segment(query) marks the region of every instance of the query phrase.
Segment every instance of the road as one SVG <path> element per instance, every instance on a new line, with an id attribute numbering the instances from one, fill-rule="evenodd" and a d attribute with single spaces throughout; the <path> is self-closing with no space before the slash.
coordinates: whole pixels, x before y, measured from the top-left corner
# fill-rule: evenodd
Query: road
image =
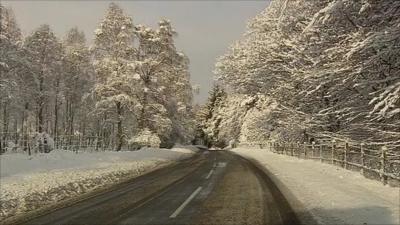
<path id="1" fill-rule="evenodd" d="M 253 225 L 262 224 L 299 224 L 297 219 L 284 197 L 268 177 L 252 163 L 238 156 L 226 151 L 205 151 L 197 156 L 167 167 L 160 169 L 117 186 L 112 190 L 68 206 L 60 208 L 24 222 L 23 224 L 133 224 L 141 225 L 172 224 L 176 225 L 183 224 L 249 224 Z"/>

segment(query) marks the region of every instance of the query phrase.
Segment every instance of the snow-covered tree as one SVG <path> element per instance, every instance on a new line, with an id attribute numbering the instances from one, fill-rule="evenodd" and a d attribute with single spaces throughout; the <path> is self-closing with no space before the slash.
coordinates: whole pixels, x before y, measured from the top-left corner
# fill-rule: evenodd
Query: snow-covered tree
<path id="1" fill-rule="evenodd" d="M 399 58 L 399 1 L 377 1 L 369 0 L 355 1 L 349 0 L 317 1 L 295 0 L 273 0 L 266 9 L 249 23 L 249 27 L 243 39 L 232 45 L 228 52 L 217 61 L 216 68 L 217 78 L 225 85 L 230 95 L 242 94 L 254 96 L 265 95 L 277 102 L 274 112 L 275 126 L 287 131 L 304 133 L 304 137 L 298 135 L 300 139 L 307 139 L 307 135 L 326 135 L 359 140 L 394 141 L 399 138 L 399 102 L 398 98 L 399 86 L 398 66 Z M 260 122 L 245 129 L 256 129 L 257 124 L 264 126 Z"/>
<path id="2" fill-rule="evenodd" d="M 319 114 L 327 117 L 329 121 L 335 121 L 336 125 L 327 130 L 343 135 L 358 139 L 372 139 L 376 141 L 383 141 L 387 138 L 394 140 L 393 131 L 397 132 L 392 123 L 396 121 L 396 117 L 389 119 L 379 119 L 369 114 L 380 111 L 379 107 L 386 104 L 378 100 L 380 95 L 384 93 L 386 88 L 391 89 L 399 79 L 397 73 L 399 53 L 398 49 L 399 37 L 398 20 L 399 13 L 395 10 L 400 7 L 397 1 L 357 1 L 331 1 L 317 13 L 304 31 L 305 41 L 303 45 L 313 44 L 318 51 L 312 50 L 304 51 L 316 62 L 306 80 L 310 81 L 310 88 L 307 92 L 311 98 L 322 94 L 325 104 Z M 389 103 L 389 107 L 396 112 L 396 104 Z M 377 106 L 372 107 L 375 102 Z"/>
<path id="3" fill-rule="evenodd" d="M 117 145 L 115 150 L 120 151 L 124 141 L 124 130 L 123 123 L 125 119 L 125 115 L 127 111 L 134 113 L 139 107 L 140 109 L 138 90 L 139 77 L 136 71 L 138 65 L 133 61 L 134 53 L 134 26 L 131 17 L 125 15 L 120 7 L 111 2 L 105 17 L 97 30 L 96 28 L 93 50 L 95 60 L 94 65 L 97 77 L 94 92 L 96 96 L 96 110 L 106 117 L 110 112 L 116 116 L 117 131 L 116 134 Z"/>
<path id="4" fill-rule="evenodd" d="M 49 118 L 51 114 L 50 104 L 53 99 L 57 101 L 58 96 L 52 94 L 58 91 L 61 72 L 63 49 L 61 44 L 48 25 L 42 25 L 29 36 L 25 40 L 24 46 L 29 54 L 30 60 L 32 62 L 31 69 L 31 84 L 30 88 L 33 92 L 34 96 L 34 100 L 37 122 L 37 131 L 40 133 L 48 131 L 49 127 L 44 126 L 50 123 Z"/>
<path id="5" fill-rule="evenodd" d="M 2 150 L 6 141 L 9 130 L 10 116 L 15 113 L 11 113 L 11 108 L 15 107 L 18 103 L 17 99 L 21 97 L 20 93 L 17 91 L 20 87 L 18 72 L 25 66 L 23 58 L 23 54 L 21 48 L 21 41 L 22 37 L 14 15 L 11 9 L 6 8 L 0 4 L 0 109 L 1 115 L 0 130 L 3 134 L 0 146 L 0 150 Z"/>
<path id="6" fill-rule="evenodd" d="M 84 99 L 88 97 L 88 95 L 93 84 L 93 70 L 89 51 L 86 45 L 85 34 L 76 27 L 69 30 L 64 40 L 65 54 L 63 62 L 64 77 L 62 78 L 64 88 L 63 92 L 65 108 L 64 111 L 64 124 L 63 129 L 66 134 L 73 135 L 76 130 L 76 124 L 81 124 L 82 126 L 81 133 L 85 134 L 85 129 L 88 119 L 87 114 L 90 112 L 88 102 Z M 76 117 L 80 116 L 80 118 Z"/>
<path id="7" fill-rule="evenodd" d="M 141 139 L 140 145 L 144 145 L 143 140 L 150 140 L 150 145 L 171 146 L 177 142 L 188 143 L 194 136 L 194 124 L 192 108 L 192 88 L 190 84 L 189 59 L 175 48 L 174 38 L 176 34 L 168 20 L 160 21 L 158 28 L 154 29 L 141 25 L 134 26 L 131 17 L 127 16 L 118 5 L 111 3 L 104 18 L 95 32 L 94 42 L 90 49 L 86 47 L 84 34 L 77 28 L 70 29 L 61 44 L 48 25 L 42 25 L 26 38 L 22 37 L 11 9 L 6 9 L 0 3 L 0 48 L 0 120 L 1 137 L 0 150 L 6 147 L 8 133 L 13 132 L 16 147 L 21 137 L 28 139 L 36 136 L 53 136 L 56 145 L 66 142 L 63 136 L 67 134 L 70 146 L 74 137 L 79 136 L 79 140 L 86 135 L 96 136 L 96 147 L 108 148 L 112 146 L 115 150 L 121 150 L 122 146 L 129 141 Z M 26 150 L 29 143 L 25 140 Z M 34 130 L 41 134 L 33 134 Z"/>
<path id="8" fill-rule="evenodd" d="M 161 78 L 158 73 L 163 70 L 163 61 L 168 59 L 164 50 L 164 39 L 161 39 L 157 31 L 139 24 L 136 28 L 136 37 L 139 43 L 138 45 L 136 57 L 137 71 L 141 86 L 142 91 L 140 101 L 142 106 L 139 118 L 138 126 L 139 130 L 149 129 L 152 132 L 164 137 L 160 138 L 164 140 L 171 134 L 172 123 L 168 116 L 168 111 L 162 103 L 167 100 L 165 95 L 161 92 L 166 88 L 161 83 Z"/>
<path id="9" fill-rule="evenodd" d="M 141 97 L 141 102 L 142 108 L 139 121 L 139 131 L 146 128 L 157 134 L 165 145 L 179 141 L 186 142 L 192 138 L 193 128 L 191 109 L 192 93 L 191 86 L 189 82 L 188 59 L 183 53 L 177 52 L 174 43 L 173 38 L 176 33 L 173 29 L 170 22 L 166 20 L 159 21 L 159 29 L 154 30 L 141 25 L 136 26 L 136 36 L 139 43 L 138 46 L 136 59 L 137 69 L 143 90 Z"/>
<path id="10" fill-rule="evenodd" d="M 198 119 L 200 120 L 200 126 L 206 136 L 206 141 L 205 139 L 207 145 L 214 145 L 219 147 L 223 147 L 226 145 L 225 140 L 221 140 L 219 137 L 219 133 L 221 129 L 220 125 L 222 118 L 220 113 L 224 111 L 227 98 L 225 90 L 218 84 L 214 84 L 213 88 L 209 93 L 209 97 L 203 109 L 199 113 Z"/>

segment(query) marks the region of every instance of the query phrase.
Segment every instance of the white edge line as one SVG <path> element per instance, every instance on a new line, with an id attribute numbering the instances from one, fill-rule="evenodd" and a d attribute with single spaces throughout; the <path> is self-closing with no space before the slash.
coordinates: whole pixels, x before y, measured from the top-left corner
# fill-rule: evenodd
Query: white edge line
<path id="1" fill-rule="evenodd" d="M 178 216 L 181 211 L 185 208 L 187 204 L 189 204 L 192 199 L 201 191 L 202 187 L 200 186 L 178 207 L 173 214 L 171 214 L 169 218 L 174 218 Z"/>
<path id="2" fill-rule="evenodd" d="M 209 179 L 213 173 L 214 172 L 214 168 L 213 170 L 212 168 L 208 174 L 205 179 Z"/>

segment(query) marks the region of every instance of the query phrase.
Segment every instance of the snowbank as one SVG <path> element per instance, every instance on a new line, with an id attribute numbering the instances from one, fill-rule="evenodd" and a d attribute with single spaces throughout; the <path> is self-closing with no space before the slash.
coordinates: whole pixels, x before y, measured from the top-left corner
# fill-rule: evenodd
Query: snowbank
<path id="1" fill-rule="evenodd" d="M 1 201 L 0 208 L 0 222 L 8 217 L 33 210 L 63 200 L 120 182 L 128 178 L 135 177 L 159 167 L 164 166 L 174 161 L 192 156 L 198 149 L 190 147 L 180 147 L 175 149 L 145 149 L 137 151 L 127 152 L 114 152 L 76 153 L 65 151 L 54 151 L 48 154 L 38 154 L 31 157 L 27 155 L 19 154 L 8 154 L 0 156 L 0 178 L 0 197 Z"/>
<path id="2" fill-rule="evenodd" d="M 342 168 L 309 160 L 304 160 L 287 156 L 275 154 L 264 149 L 250 149 L 238 148 L 231 151 L 243 156 L 257 161 L 276 177 L 278 184 L 285 194 L 289 196 L 289 200 L 296 211 L 303 210 L 299 215 L 305 224 L 315 223 L 328 225 L 351 224 L 400 224 L 400 189 L 392 187 L 384 186 L 378 181 L 370 180 L 365 178 L 356 172 L 342 169 Z M 311 214 L 313 221 L 306 217 Z"/>

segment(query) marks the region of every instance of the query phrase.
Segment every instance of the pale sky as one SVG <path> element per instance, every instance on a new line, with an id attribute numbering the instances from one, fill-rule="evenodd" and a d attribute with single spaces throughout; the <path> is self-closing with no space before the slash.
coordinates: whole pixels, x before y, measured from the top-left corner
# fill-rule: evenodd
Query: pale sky
<path id="1" fill-rule="evenodd" d="M 206 99 L 213 82 L 213 71 L 216 58 L 224 53 L 230 44 L 241 38 L 246 28 L 247 21 L 255 16 L 268 6 L 268 0 L 218 1 L 202 0 L 192 1 L 114 1 L 122 7 L 125 13 L 131 16 L 135 24 L 142 24 L 154 27 L 161 18 L 166 18 L 170 20 L 178 34 L 176 41 L 177 48 L 185 53 L 190 59 L 191 83 L 200 85 L 200 94 L 195 97 L 195 102 L 203 103 Z M 38 1 L 18 1 L 1 1 L 5 6 L 9 6 L 13 9 L 24 35 L 29 34 L 41 24 L 48 23 L 60 38 L 64 36 L 67 30 L 75 26 L 84 31 L 90 45 L 93 38 L 93 33 L 103 17 L 110 1 Z"/>

